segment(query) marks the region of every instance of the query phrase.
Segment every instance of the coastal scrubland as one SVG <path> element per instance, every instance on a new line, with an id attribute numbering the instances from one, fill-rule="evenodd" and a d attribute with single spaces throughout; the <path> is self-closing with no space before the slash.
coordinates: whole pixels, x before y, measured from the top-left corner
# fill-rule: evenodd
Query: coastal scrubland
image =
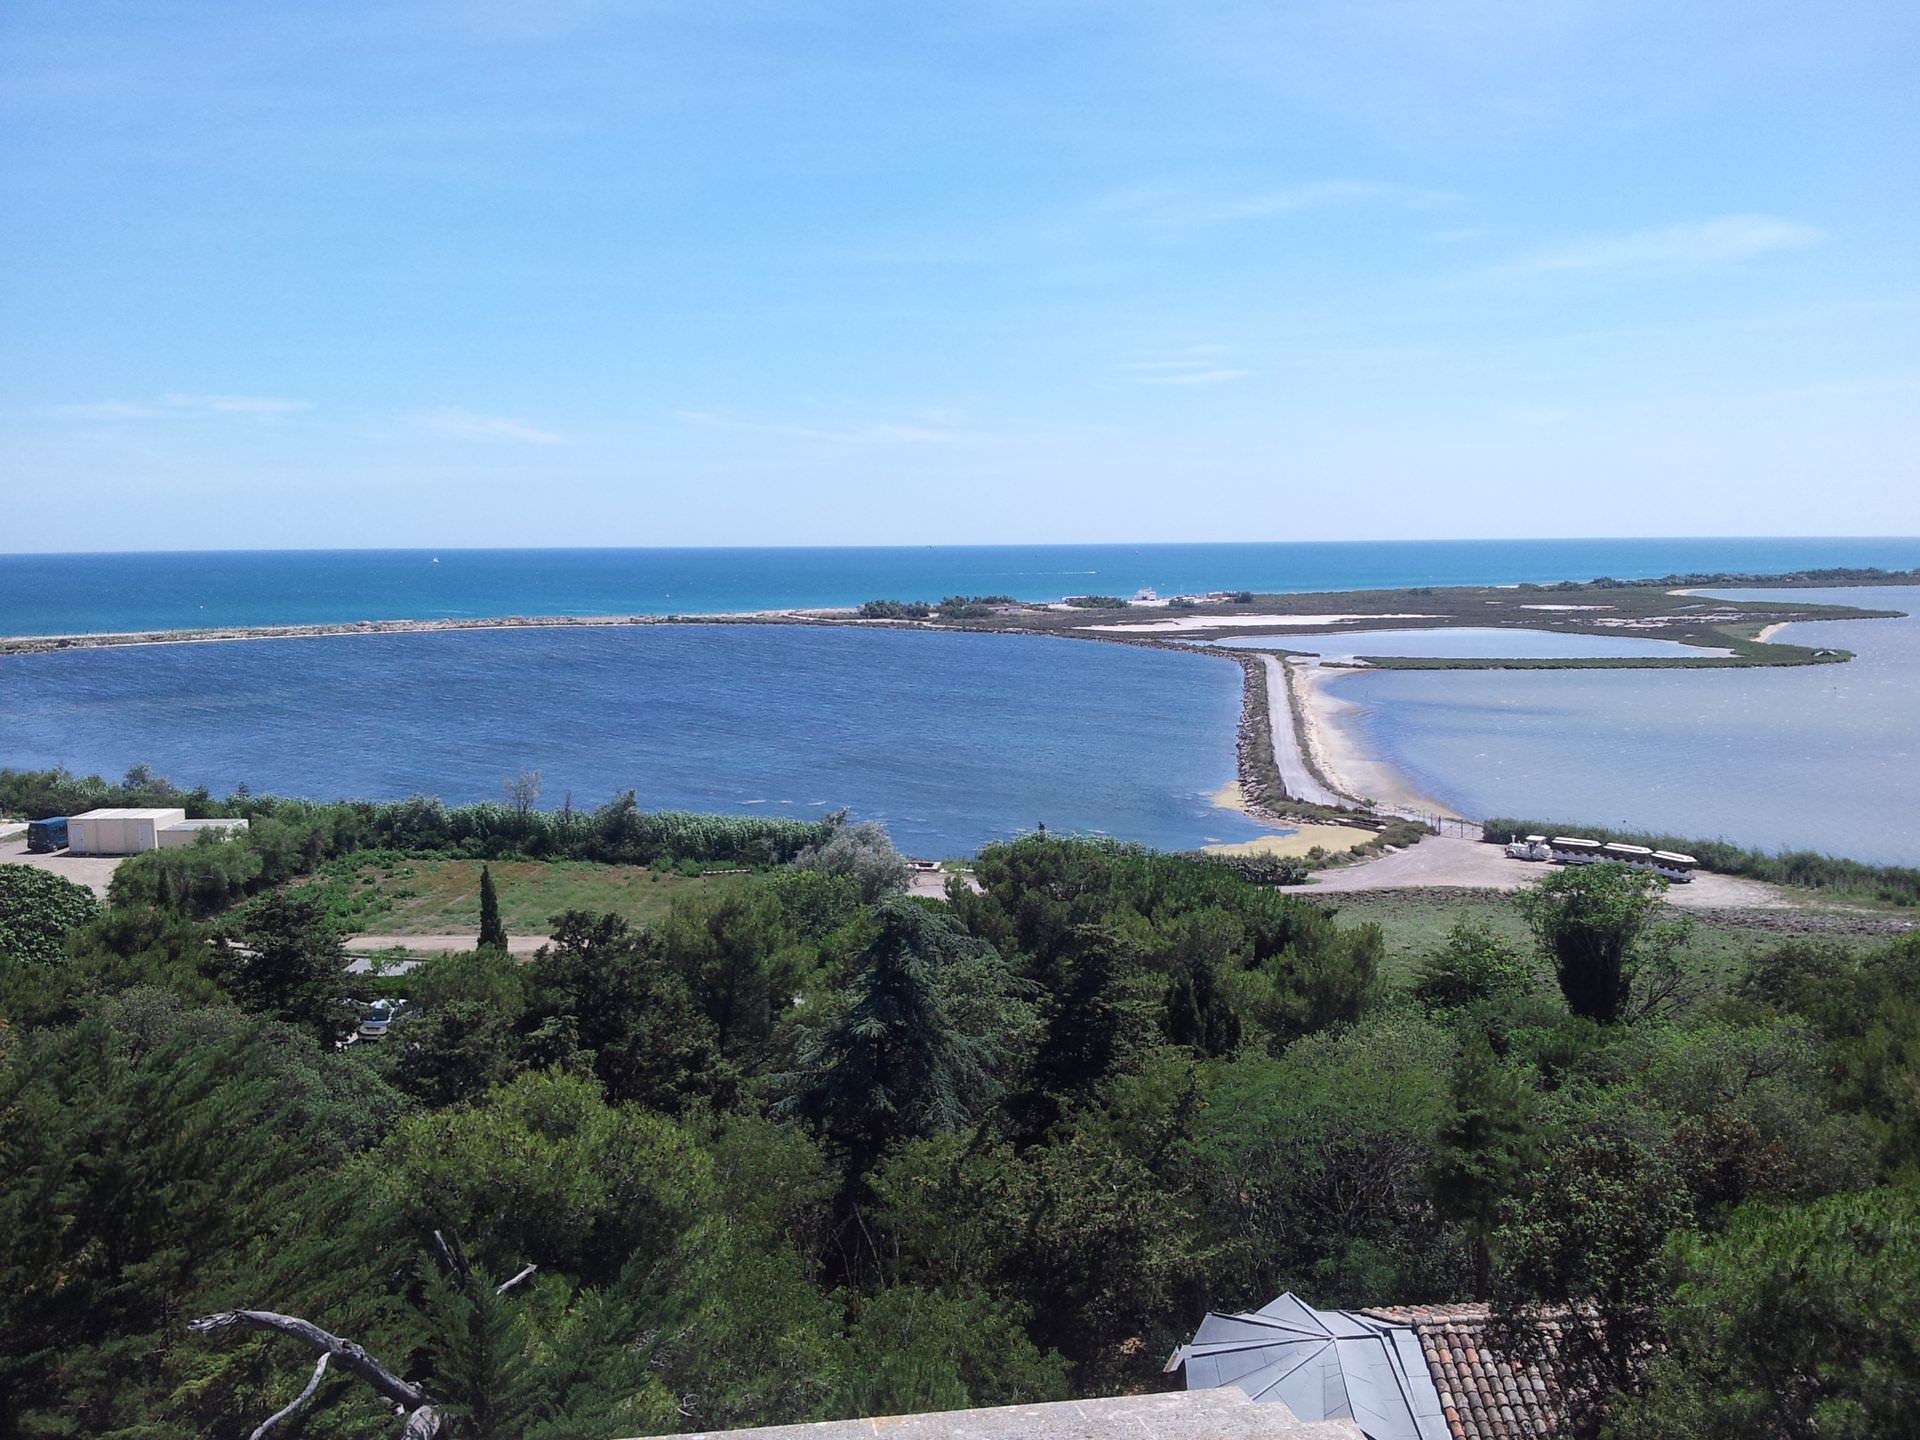
<path id="1" fill-rule="evenodd" d="M 1208 1310 L 1260 1305 L 1287 1288 L 1327 1307 L 1486 1299 L 1516 1350 L 1554 1336 L 1570 1434 L 1606 1423 L 1620 1440 L 1706 1435 L 1897 1431 L 1920 1387 L 1909 1316 L 1919 1297 L 1918 937 L 1688 921 L 1648 875 L 1605 864 L 1547 876 L 1519 903 L 1493 895 L 1318 898 L 1253 882 L 1223 862 L 1040 834 L 988 848 L 942 899 L 904 897 L 905 866 L 877 827 L 643 814 L 625 803 L 566 819 L 509 806 L 306 806 L 239 797 L 258 817 L 246 838 L 126 861 L 106 909 L 43 872 L 0 868 L 0 1432 L 243 1437 L 298 1392 L 313 1351 L 240 1323 L 189 1326 L 248 1306 L 292 1315 L 361 1344 L 466 1436 L 608 1436 L 1108 1394 L 1165 1385 L 1160 1362 Z M 545 918 L 539 955 L 475 948 L 378 981 L 348 973 L 339 924 L 356 892 L 420 887 L 450 905 L 481 862 L 510 914 L 520 866 L 551 866 L 550 900 L 589 906 L 621 887 L 666 900 L 643 915 L 573 907 Z M 396 1435 L 393 1407 L 349 1374 L 322 1375 L 301 1422 L 309 1434 Z M 73 777 L 0 775 L 0 805 L 93 793 Z M 353 1042 L 361 996 L 407 997 L 385 1038 Z M 1835 1308 L 1870 1273 L 1876 1305 Z M 193 877 L 231 864 L 224 898 Z M 750 873 L 698 880 L 708 863 Z"/>

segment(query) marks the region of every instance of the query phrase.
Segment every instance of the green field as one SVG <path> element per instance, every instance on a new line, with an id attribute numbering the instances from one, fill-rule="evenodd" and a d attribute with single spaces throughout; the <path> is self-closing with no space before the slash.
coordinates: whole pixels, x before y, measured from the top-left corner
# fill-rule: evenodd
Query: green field
<path id="1" fill-rule="evenodd" d="M 477 932 L 481 861 L 421 859 L 389 854 L 358 854 L 333 862 L 301 888 L 321 892 L 330 915 L 349 932 L 406 935 Z M 553 916 L 571 909 L 616 913 L 639 926 L 662 918 L 676 897 L 736 885 L 739 877 L 726 875 L 689 876 L 673 871 L 572 861 L 490 861 L 505 926 L 510 934 L 545 934 Z"/>

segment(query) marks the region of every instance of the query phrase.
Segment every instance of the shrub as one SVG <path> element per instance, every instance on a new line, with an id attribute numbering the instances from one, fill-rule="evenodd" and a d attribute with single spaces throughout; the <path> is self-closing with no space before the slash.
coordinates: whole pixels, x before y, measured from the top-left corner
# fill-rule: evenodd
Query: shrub
<path id="1" fill-rule="evenodd" d="M 89 890 L 50 872 L 25 865 L 0 865 L 0 962 L 43 963 L 61 958 L 65 933 L 96 918 L 99 906 Z"/>

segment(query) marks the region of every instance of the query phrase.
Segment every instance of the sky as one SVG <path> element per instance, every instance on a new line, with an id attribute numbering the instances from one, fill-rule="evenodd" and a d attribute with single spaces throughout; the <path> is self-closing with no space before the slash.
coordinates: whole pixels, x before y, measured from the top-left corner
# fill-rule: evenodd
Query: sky
<path id="1" fill-rule="evenodd" d="M 1682 535 L 1920 535 L 1920 5 L 1886 0 L 959 0 L 935 6 L 802 0 L 197 0 L 193 5 L 15 0 L 0 8 L 0 551 L 479 545 L 874 544 Z"/>

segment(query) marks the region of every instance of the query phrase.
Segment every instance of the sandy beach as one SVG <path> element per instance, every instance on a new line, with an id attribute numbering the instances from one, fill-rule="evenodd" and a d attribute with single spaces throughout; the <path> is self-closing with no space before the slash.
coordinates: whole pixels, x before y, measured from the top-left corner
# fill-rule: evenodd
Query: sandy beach
<path id="1" fill-rule="evenodd" d="M 1353 718 L 1359 708 L 1355 702 L 1336 692 L 1340 681 L 1359 673 L 1352 669 L 1301 661 L 1288 664 L 1288 671 L 1300 698 L 1302 740 L 1318 770 L 1336 789 L 1384 809 L 1450 815 L 1449 808 L 1413 787 L 1393 766 L 1366 751 L 1356 737 Z"/>

